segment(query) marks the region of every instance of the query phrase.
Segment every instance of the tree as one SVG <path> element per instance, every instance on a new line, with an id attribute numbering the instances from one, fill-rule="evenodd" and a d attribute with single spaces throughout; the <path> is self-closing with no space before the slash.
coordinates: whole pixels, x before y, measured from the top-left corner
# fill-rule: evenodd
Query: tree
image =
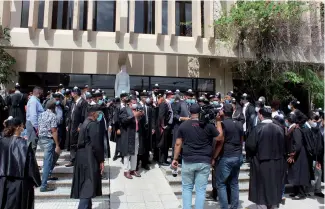
<path id="1" fill-rule="evenodd" d="M 292 96 L 290 92 L 284 84 L 288 82 L 300 85 L 311 93 L 311 96 L 314 102 L 324 100 L 324 85 L 318 74 L 318 70 L 323 70 L 323 66 L 280 60 L 279 55 L 292 46 L 297 46 L 299 41 L 304 39 L 301 31 L 306 24 L 301 18 L 305 11 L 313 12 L 306 2 L 292 1 L 282 2 L 274 1 L 237 1 L 228 13 L 221 16 L 215 23 L 216 37 L 233 45 L 238 54 L 238 59 L 233 68 L 233 75 L 245 81 L 244 86 L 246 93 L 250 94 L 255 101 L 262 93 L 266 97 L 268 101 L 275 99 L 285 100 Z M 248 59 L 244 56 L 246 50 L 253 53 L 255 59 Z"/>
<path id="2" fill-rule="evenodd" d="M 0 83 L 3 84 L 8 84 L 10 81 L 11 75 L 12 77 L 15 73 L 15 72 L 12 68 L 12 67 L 16 62 L 15 58 L 5 51 L 5 47 L 10 45 L 10 30 L 6 28 L 4 29 L 1 28 L 0 31 Z"/>

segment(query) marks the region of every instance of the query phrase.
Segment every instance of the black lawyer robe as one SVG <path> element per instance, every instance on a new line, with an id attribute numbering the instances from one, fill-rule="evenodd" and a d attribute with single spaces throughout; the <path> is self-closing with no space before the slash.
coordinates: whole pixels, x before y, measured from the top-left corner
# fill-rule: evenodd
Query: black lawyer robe
<path id="1" fill-rule="evenodd" d="M 312 176 L 311 169 L 312 165 L 307 155 L 306 149 L 305 148 L 303 144 L 303 137 L 302 133 L 300 129 L 295 127 L 292 127 L 288 132 L 288 140 L 287 138 L 288 146 L 288 153 L 295 153 L 294 157 L 295 161 L 293 164 L 289 164 L 288 171 L 288 180 L 289 184 L 299 186 L 307 186 L 310 184 L 311 176 Z"/>
<path id="2" fill-rule="evenodd" d="M 7 104 L 9 107 L 9 116 L 11 116 L 15 118 L 19 118 L 21 120 L 25 123 L 26 116 L 25 115 L 25 106 L 27 103 L 27 99 L 25 95 L 19 92 L 18 92 L 8 96 L 7 100 Z"/>
<path id="3" fill-rule="evenodd" d="M 285 169 L 285 145 L 283 129 L 269 120 L 265 120 L 258 124 L 249 135 L 246 144 L 246 153 L 251 158 L 250 169 L 249 200 L 259 205 L 273 206 L 279 204 L 282 198 L 282 191 L 284 183 Z"/>
<path id="4" fill-rule="evenodd" d="M 144 114 L 139 121 L 140 128 L 139 129 L 139 153 L 137 154 L 141 155 L 148 154 L 151 149 L 152 128 L 152 111 L 150 106 L 145 105 L 141 104 L 143 106 L 143 110 Z"/>
<path id="5" fill-rule="evenodd" d="M 34 153 L 32 149 L 31 144 L 29 146 L 25 139 L 18 137 L 5 137 L 0 140 L 0 208 L 5 209 L 34 209 L 34 186 L 39 187 L 41 184 L 41 180 L 39 171 L 36 159 Z"/>
<path id="6" fill-rule="evenodd" d="M 66 146 L 68 151 L 70 150 L 71 146 L 76 146 L 76 145 L 78 141 L 78 129 L 84 121 L 86 117 L 86 113 L 88 104 L 87 101 L 82 98 L 78 101 L 77 105 L 74 101 L 72 104 L 71 104 L 69 116 L 67 120 L 68 132 L 68 137 L 66 138 L 65 145 Z"/>
<path id="7" fill-rule="evenodd" d="M 112 128 L 110 141 L 111 140 L 112 142 L 116 142 L 116 149 L 115 153 L 116 153 L 120 152 L 121 148 L 121 135 L 117 133 L 120 128 L 120 122 L 119 118 L 121 106 L 121 104 L 115 104 L 114 107 L 112 119 L 111 124 Z"/>
<path id="8" fill-rule="evenodd" d="M 75 163 L 74 168 L 72 185 L 71 190 L 71 198 L 79 199 L 88 198 L 92 198 L 102 195 L 102 187 L 100 165 L 101 162 L 104 162 L 104 142 L 98 135 L 99 129 L 99 125 L 98 123 L 87 118 L 82 125 L 80 129 L 78 140 L 78 149 L 76 153 Z"/>
<path id="9" fill-rule="evenodd" d="M 121 126 L 120 127 L 121 134 L 120 145 L 120 150 L 121 156 L 135 155 L 135 147 L 136 127 L 136 121 L 133 113 L 130 107 L 126 106 L 121 109 L 120 112 L 119 118 Z"/>

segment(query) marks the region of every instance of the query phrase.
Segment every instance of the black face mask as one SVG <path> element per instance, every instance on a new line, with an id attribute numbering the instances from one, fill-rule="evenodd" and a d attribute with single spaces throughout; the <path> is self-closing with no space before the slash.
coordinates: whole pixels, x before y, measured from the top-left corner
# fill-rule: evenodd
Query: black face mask
<path id="1" fill-rule="evenodd" d="M 156 97 L 159 93 L 158 92 L 154 92 L 154 94 Z"/>

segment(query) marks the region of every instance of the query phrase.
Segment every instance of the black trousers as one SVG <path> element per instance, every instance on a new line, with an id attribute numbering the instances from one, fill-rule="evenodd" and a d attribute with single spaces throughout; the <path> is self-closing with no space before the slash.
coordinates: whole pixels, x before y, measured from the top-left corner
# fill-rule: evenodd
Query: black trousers
<path id="1" fill-rule="evenodd" d="M 90 198 L 88 199 L 80 199 L 78 209 L 91 209 L 92 207 L 92 199 Z"/>
<path id="2" fill-rule="evenodd" d="M 305 187 L 300 185 L 297 186 L 296 184 L 294 187 L 293 185 L 294 193 L 294 194 L 299 196 L 306 197 L 307 195 L 306 194 Z"/>
<path id="3" fill-rule="evenodd" d="M 163 133 L 161 137 L 162 137 L 160 142 L 158 146 L 159 148 L 159 163 L 163 163 L 167 162 L 168 157 L 169 145 L 172 141 L 172 131 L 171 127 L 167 126 L 167 128 L 163 130 Z"/>
<path id="4" fill-rule="evenodd" d="M 77 145 L 71 145 L 70 148 L 70 160 L 73 164 L 74 163 L 76 155 L 77 149 Z"/>

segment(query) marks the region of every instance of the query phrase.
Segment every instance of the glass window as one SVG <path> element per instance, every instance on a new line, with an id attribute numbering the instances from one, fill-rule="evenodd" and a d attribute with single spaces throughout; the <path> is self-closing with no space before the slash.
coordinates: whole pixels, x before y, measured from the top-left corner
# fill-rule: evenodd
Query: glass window
<path id="1" fill-rule="evenodd" d="M 60 0 L 58 1 L 53 1 L 52 23 L 52 28 L 55 29 L 65 29 L 70 30 L 72 29 L 73 9 L 74 2 L 72 0 L 68 1 L 67 0 L 63 1 L 64 0 Z"/>
<path id="2" fill-rule="evenodd" d="M 214 82 L 216 82 L 212 79 L 198 79 L 198 89 L 196 90 L 204 92 L 214 91 Z"/>
<path id="3" fill-rule="evenodd" d="M 130 76 L 130 90 L 133 90 L 141 92 L 141 91 L 145 90 L 149 90 L 149 77 L 135 76 Z"/>
<path id="4" fill-rule="evenodd" d="M 111 89 L 99 88 L 104 91 L 107 98 L 111 98 L 110 99 L 115 97 L 114 89 Z"/>
<path id="5" fill-rule="evenodd" d="M 192 3 L 187 1 L 177 1 L 176 4 L 176 21 L 175 19 L 176 27 L 176 35 L 179 36 L 192 36 L 192 28 L 191 24 L 192 20 Z"/>
<path id="6" fill-rule="evenodd" d="M 162 34 L 167 35 L 168 33 L 168 2 L 167 0 L 163 0 L 162 5 Z"/>
<path id="7" fill-rule="evenodd" d="M 155 25 L 154 26 L 155 18 L 155 6 L 154 1 L 150 0 L 146 1 L 135 1 L 135 24 L 134 29 L 135 33 L 142 33 L 149 34 L 153 34 L 155 33 L 154 29 Z"/>
<path id="8" fill-rule="evenodd" d="M 76 86 L 80 88 L 84 87 L 87 83 L 89 86 L 91 80 L 91 76 L 90 75 L 70 74 L 69 76 L 67 73 L 64 79 L 64 82 L 62 82 L 65 87 L 67 87 L 72 88 Z"/>
<path id="9" fill-rule="evenodd" d="M 42 29 L 43 28 L 44 16 L 45 2 L 46 1 L 42 0 L 39 2 L 38 17 L 38 28 Z"/>
<path id="10" fill-rule="evenodd" d="M 181 91 L 186 91 L 193 88 L 192 83 L 192 79 L 190 78 L 185 78 L 167 77 L 151 77 L 151 83 L 154 84 L 158 83 L 161 90 L 170 90 L 174 91 L 177 89 L 179 89 Z"/>
<path id="11" fill-rule="evenodd" d="M 114 32 L 115 30 L 115 21 L 116 11 L 115 13 L 116 5 L 116 1 L 95 1 L 94 10 L 94 18 L 93 23 L 94 31 L 107 31 Z"/>
<path id="12" fill-rule="evenodd" d="M 115 85 L 115 77 L 117 76 L 109 75 L 92 75 L 92 88 L 109 89 L 114 89 Z"/>
<path id="13" fill-rule="evenodd" d="M 29 7 L 30 3 L 28 0 L 23 0 L 22 3 L 21 21 L 21 27 L 24 28 L 28 28 L 29 11 Z"/>
<path id="14" fill-rule="evenodd" d="M 79 29 L 82 30 L 87 30 L 87 21 L 88 17 L 87 19 L 88 9 L 88 1 L 80 1 L 79 6 Z"/>

